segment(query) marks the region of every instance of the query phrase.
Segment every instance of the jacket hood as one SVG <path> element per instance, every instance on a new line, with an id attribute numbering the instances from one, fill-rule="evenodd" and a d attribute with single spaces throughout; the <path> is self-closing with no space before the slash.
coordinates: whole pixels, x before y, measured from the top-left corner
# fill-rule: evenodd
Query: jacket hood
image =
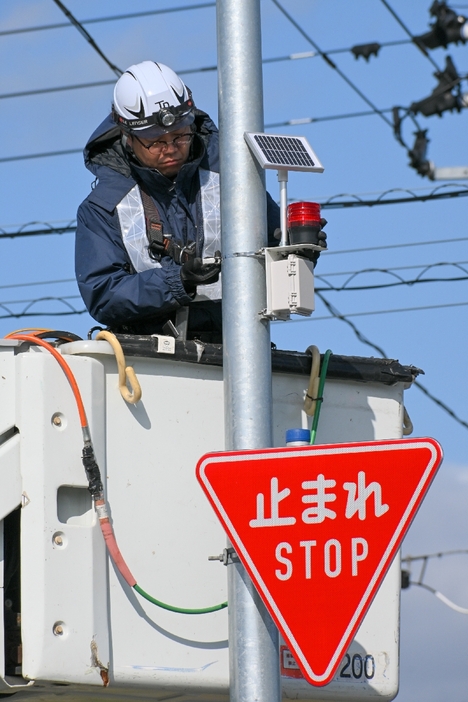
<path id="1" fill-rule="evenodd" d="M 93 133 L 87 143 L 84 150 L 84 160 L 86 166 L 96 177 L 100 177 L 102 168 L 109 168 L 127 177 L 132 177 L 132 169 L 123 148 L 120 137 L 120 130 L 113 120 L 110 113 Z M 209 116 L 200 110 L 195 110 L 195 122 L 196 132 L 200 137 L 205 147 L 205 152 L 201 160 L 200 165 L 211 170 L 219 171 L 218 152 L 218 129 Z"/>

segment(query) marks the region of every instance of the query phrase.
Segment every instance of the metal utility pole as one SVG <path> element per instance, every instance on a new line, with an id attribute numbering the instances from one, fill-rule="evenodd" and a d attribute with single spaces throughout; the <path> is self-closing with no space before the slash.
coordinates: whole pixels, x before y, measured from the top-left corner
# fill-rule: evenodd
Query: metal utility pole
<path id="1" fill-rule="evenodd" d="M 267 243 L 265 185 L 264 174 L 251 155 L 244 138 L 244 132 L 263 132 L 263 93 L 261 48 L 260 0 L 217 0 L 217 12 L 222 239 L 223 328 L 226 449 L 243 449 L 269 447 L 272 443 L 271 341 L 268 321 L 261 319 L 259 313 L 266 305 L 264 261 L 255 254 Z M 236 562 L 228 567 L 229 630 L 230 654 L 230 689 L 232 702 L 279 702 L 281 695 L 279 669 L 278 632 L 242 565 Z"/>

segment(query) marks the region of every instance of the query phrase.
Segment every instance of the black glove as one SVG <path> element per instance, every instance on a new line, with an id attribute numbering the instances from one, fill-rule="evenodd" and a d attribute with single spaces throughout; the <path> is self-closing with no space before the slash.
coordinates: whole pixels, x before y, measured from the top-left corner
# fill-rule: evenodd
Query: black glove
<path id="1" fill-rule="evenodd" d="M 218 281 L 221 267 L 221 263 L 210 263 L 204 264 L 202 258 L 191 258 L 182 265 L 180 273 L 183 285 L 187 293 L 191 294 L 195 292 L 198 285 L 207 285 Z"/>
<path id="2" fill-rule="evenodd" d="M 327 234 L 323 229 L 328 223 L 325 218 L 320 218 L 320 230 L 317 234 L 317 245 L 324 249 L 328 248 L 327 247 Z M 304 254 L 308 259 L 312 261 L 315 267 L 320 256 L 320 251 L 305 251 Z"/>
<path id="3" fill-rule="evenodd" d="M 320 218 L 320 231 L 318 232 L 317 239 L 318 239 L 316 244 L 325 249 L 327 248 L 327 235 L 325 231 L 322 229 L 327 225 L 328 221 L 324 218 Z"/>
<path id="4" fill-rule="evenodd" d="M 323 231 L 323 227 L 325 227 L 328 222 L 325 218 L 320 218 L 320 230 L 317 235 L 317 245 L 323 248 L 327 248 L 326 240 L 327 236 L 325 231 Z M 281 240 L 281 230 L 282 229 L 278 228 L 274 231 L 273 235 L 276 240 Z M 270 241 L 268 243 L 269 246 L 272 245 Z"/>

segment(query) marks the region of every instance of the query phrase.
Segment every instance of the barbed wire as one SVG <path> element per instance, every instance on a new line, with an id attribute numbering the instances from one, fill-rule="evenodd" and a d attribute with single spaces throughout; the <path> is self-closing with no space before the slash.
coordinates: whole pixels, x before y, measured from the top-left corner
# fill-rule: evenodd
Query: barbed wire
<path id="1" fill-rule="evenodd" d="M 86 313 L 87 309 L 78 309 L 71 304 L 68 300 L 75 299 L 81 299 L 81 295 L 57 297 L 47 296 L 32 300 L 10 301 L 0 302 L 0 308 L 8 314 L 0 315 L 0 319 L 18 318 L 40 316 L 57 316 L 81 314 Z M 49 302 L 60 303 L 68 309 L 61 311 L 31 311 L 35 304 Z M 8 306 L 14 304 L 26 304 L 21 311 L 15 312 Z"/>
<path id="2" fill-rule="evenodd" d="M 468 301 L 464 301 L 460 302 L 435 304 L 422 306 L 407 307 L 399 308 L 374 310 L 358 312 L 346 313 L 345 317 L 359 317 L 380 315 L 410 312 L 427 311 L 438 309 L 453 308 L 457 307 L 468 306 Z M 335 318 L 337 315 L 318 316 L 314 315 L 314 322 L 323 321 Z M 294 319 L 294 323 L 299 323 L 309 321 L 307 318 Z M 318 291 L 317 295 L 321 294 L 323 291 Z"/>
<path id="3" fill-rule="evenodd" d="M 324 288 L 316 287 L 315 290 L 321 292 L 328 291 L 334 291 L 338 292 L 345 291 L 359 291 L 388 288 L 405 285 L 412 286 L 423 283 L 457 282 L 468 280 L 468 271 L 462 264 L 438 262 L 425 266 L 422 270 L 415 278 L 408 280 L 405 279 L 390 269 L 383 269 L 373 268 L 365 269 L 351 273 L 348 279 L 339 287 L 333 285 L 327 281 L 326 275 L 315 275 L 316 280 L 324 282 L 328 287 Z M 362 286 L 354 286 L 350 287 L 349 283 L 359 276 L 371 273 L 376 273 L 388 275 L 396 279 L 397 282 L 382 283 Z M 467 275 L 448 278 L 421 278 L 431 269 L 444 266 L 453 267 L 464 272 Z"/>
<path id="4" fill-rule="evenodd" d="M 351 271 L 335 271 L 320 275 L 315 275 L 315 278 L 326 282 L 327 278 L 347 275 L 354 277 L 362 274 L 373 273 L 378 273 L 391 274 L 395 271 L 404 270 L 414 270 L 421 269 L 420 277 L 426 272 L 432 268 L 450 266 L 461 268 L 465 265 L 468 265 L 468 261 L 455 261 L 453 262 L 438 262 L 430 264 L 416 264 L 383 268 L 370 268 Z M 38 286 L 77 283 L 76 278 L 66 278 L 64 279 L 32 281 L 21 283 L 0 284 L 0 289 L 8 289 Z M 449 278 L 441 278 L 436 280 L 430 279 L 433 282 L 450 282 L 455 279 Z M 413 282 L 401 280 L 405 283 L 411 284 Z M 325 291 L 333 288 L 326 288 Z M 346 290 L 350 288 L 342 288 Z"/>
<path id="5" fill-rule="evenodd" d="M 468 196 L 468 185 L 452 182 L 435 186 L 429 193 L 423 194 L 417 194 L 410 189 L 400 188 L 393 188 L 382 192 L 378 197 L 371 200 L 366 200 L 357 195 L 345 193 L 333 196 L 327 200 L 320 203 L 322 209 L 331 209 L 351 207 L 361 207 L 365 206 L 370 207 L 387 204 L 402 204 L 408 202 L 422 202 Z M 407 193 L 408 196 L 383 199 L 389 195 L 396 192 Z M 335 200 L 343 197 L 350 197 L 354 199 L 336 203 Z M 448 190 L 454 187 L 460 188 L 458 190 Z"/>
<path id="6" fill-rule="evenodd" d="M 410 270 L 423 269 L 431 266 L 444 265 L 450 265 L 459 266 L 468 265 L 468 261 L 455 261 L 451 262 L 436 262 L 429 264 L 413 264 L 402 266 L 393 266 L 385 268 L 374 268 L 345 271 L 335 271 L 322 274 L 327 277 L 334 277 L 348 275 L 352 275 L 365 272 L 381 272 L 405 270 Z M 316 275 L 314 276 L 317 278 L 320 276 Z"/>
<path id="7" fill-rule="evenodd" d="M 58 226 L 50 224 L 46 222 L 33 221 L 28 223 L 22 224 L 16 231 L 9 232 L 4 228 L 0 227 L 0 239 L 5 238 L 12 238 L 30 236 L 34 236 L 50 234 L 62 234 L 76 231 L 76 220 L 73 219 L 63 226 Z M 42 225 L 42 228 L 29 231 L 25 228 L 37 225 Z"/>

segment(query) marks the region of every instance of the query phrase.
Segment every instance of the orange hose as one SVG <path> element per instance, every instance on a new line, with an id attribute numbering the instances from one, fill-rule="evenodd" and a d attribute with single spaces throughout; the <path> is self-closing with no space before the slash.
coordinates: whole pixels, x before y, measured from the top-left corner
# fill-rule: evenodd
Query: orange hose
<path id="1" fill-rule="evenodd" d="M 51 353 L 60 365 L 66 376 L 71 386 L 77 404 L 81 427 L 87 427 L 88 423 L 84 406 L 79 388 L 72 372 L 64 358 L 51 344 L 33 335 L 14 334 L 7 338 L 25 341 L 36 344 L 45 348 Z"/>

